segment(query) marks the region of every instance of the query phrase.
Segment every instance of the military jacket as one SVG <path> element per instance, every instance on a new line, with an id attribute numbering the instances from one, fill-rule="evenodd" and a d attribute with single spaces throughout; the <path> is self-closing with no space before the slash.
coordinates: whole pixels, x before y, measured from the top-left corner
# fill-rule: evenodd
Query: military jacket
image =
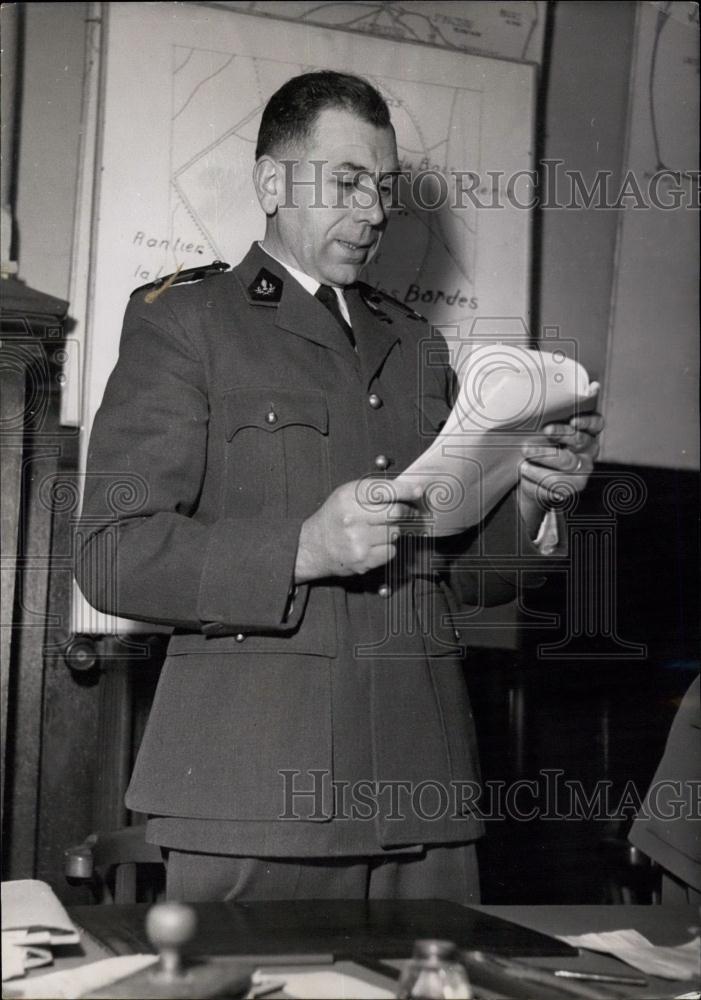
<path id="1" fill-rule="evenodd" d="M 487 560 L 518 554 L 518 519 L 510 497 L 478 528 L 438 545 L 422 540 L 403 545 L 395 561 L 362 576 L 326 579 L 295 587 L 294 568 L 301 525 L 339 485 L 369 475 L 390 477 L 408 466 L 439 431 L 450 410 L 453 378 L 444 341 L 408 309 L 361 284 L 344 290 L 358 350 L 354 351 L 332 315 L 256 244 L 234 270 L 168 289 L 151 301 L 138 291 L 127 306 L 119 357 L 92 430 L 79 544 L 78 580 L 95 607 L 128 618 L 172 626 L 174 631 L 127 798 L 129 808 L 158 816 L 225 825 L 233 854 L 374 853 L 410 845 L 474 839 L 483 829 L 470 804 L 478 774 L 473 721 L 463 674 L 465 647 L 456 616 L 463 606 L 507 602 L 517 593 L 515 577 Z"/>

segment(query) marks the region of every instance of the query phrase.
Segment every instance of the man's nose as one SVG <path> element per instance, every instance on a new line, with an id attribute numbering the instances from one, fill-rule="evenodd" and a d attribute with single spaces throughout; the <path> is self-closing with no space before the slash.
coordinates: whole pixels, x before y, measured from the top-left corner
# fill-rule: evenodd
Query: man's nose
<path id="1" fill-rule="evenodd" d="M 382 225 L 386 218 L 386 214 L 378 187 L 367 182 L 361 191 L 356 193 L 353 213 L 355 221 L 367 223 L 374 226 Z"/>

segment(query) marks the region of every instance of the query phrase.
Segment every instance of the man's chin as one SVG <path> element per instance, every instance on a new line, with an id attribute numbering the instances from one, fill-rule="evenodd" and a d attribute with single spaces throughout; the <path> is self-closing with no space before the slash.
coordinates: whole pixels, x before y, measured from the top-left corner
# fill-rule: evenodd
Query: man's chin
<path id="1" fill-rule="evenodd" d="M 342 286 L 353 284 L 358 278 L 363 269 L 367 265 L 365 261 L 358 263 L 338 263 L 327 269 L 327 273 L 326 281 L 331 284 Z"/>

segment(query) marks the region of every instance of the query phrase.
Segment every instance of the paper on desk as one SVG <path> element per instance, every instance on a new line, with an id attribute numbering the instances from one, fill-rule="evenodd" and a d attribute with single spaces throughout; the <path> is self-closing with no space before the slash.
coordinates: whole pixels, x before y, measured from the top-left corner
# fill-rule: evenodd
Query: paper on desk
<path id="1" fill-rule="evenodd" d="M 62 905 L 48 884 L 38 880 L 28 879 L 4 882 L 0 886 L 0 897 L 2 909 L 2 982 L 23 976 L 27 970 L 51 963 L 52 957 L 51 948 L 58 945 L 79 943 L 79 935 Z"/>
<path id="2" fill-rule="evenodd" d="M 52 963 L 53 957 L 51 951 L 47 948 L 37 947 L 42 943 L 48 944 L 48 932 L 41 932 L 34 936 L 39 939 L 31 945 L 27 944 L 25 931 L 8 931 L 2 931 L 2 983 L 11 979 L 24 976 L 26 971 Z"/>
<path id="3" fill-rule="evenodd" d="M 478 344 L 457 360 L 456 371 L 460 387 L 457 400 L 443 428 L 425 452 L 397 478 L 397 483 L 422 487 L 424 505 L 431 518 L 430 531 L 435 535 L 447 535 L 460 532 L 479 523 L 517 482 L 519 466 L 524 459 L 520 449 L 525 440 L 537 439 L 539 430 L 549 422 L 568 419 L 577 412 L 584 412 L 591 408 L 599 388 L 597 383 L 590 383 L 586 369 L 560 352 L 544 352 L 506 343 Z"/>
<path id="4" fill-rule="evenodd" d="M 0 897 L 2 908 L 2 932 L 11 931 L 24 932 L 24 944 L 74 944 L 80 942 L 80 936 L 63 906 L 47 883 L 38 880 L 26 879 L 4 882 L 0 886 Z"/>
<path id="5" fill-rule="evenodd" d="M 110 958 L 69 969 L 19 981 L 12 984 L 12 990 L 6 991 L 5 996 L 21 998 L 25 1000 L 76 1000 L 119 981 L 144 969 L 158 961 L 158 956 L 147 954 L 138 954 Z"/>
<path id="6" fill-rule="evenodd" d="M 701 976 L 700 962 L 701 940 L 698 936 L 685 944 L 674 946 L 656 946 L 634 929 L 621 929 L 616 931 L 565 936 L 557 935 L 561 940 L 575 947 L 612 954 L 621 960 L 648 975 L 677 980 L 690 980 Z"/>
<path id="7" fill-rule="evenodd" d="M 391 1000 L 393 992 L 350 975 L 332 971 L 323 970 L 285 974 L 285 995 L 303 1000 L 325 1000 L 331 996 L 340 1000 L 371 1000 L 375 998 Z"/>

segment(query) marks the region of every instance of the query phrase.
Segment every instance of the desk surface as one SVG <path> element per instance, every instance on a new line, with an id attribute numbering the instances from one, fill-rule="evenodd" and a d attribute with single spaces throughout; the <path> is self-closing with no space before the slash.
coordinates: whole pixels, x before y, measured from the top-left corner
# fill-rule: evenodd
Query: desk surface
<path id="1" fill-rule="evenodd" d="M 686 942 L 699 933 L 701 918 L 698 910 L 693 906 L 673 907 L 655 905 L 607 906 L 588 905 L 576 906 L 484 906 L 480 909 L 547 934 L 571 935 L 634 928 L 656 945 L 678 945 Z M 545 957 L 527 961 L 540 967 L 553 969 L 558 968 L 606 973 L 639 975 L 648 980 L 648 986 L 644 988 L 629 987 L 625 997 L 653 999 L 671 997 L 701 989 L 701 982 L 675 981 L 645 976 L 610 955 L 586 951 L 564 961 Z"/>
<path id="2" fill-rule="evenodd" d="M 482 906 L 475 909 L 548 934 L 572 934 L 634 927 L 656 944 L 682 944 L 698 932 L 699 914 L 694 907 L 632 906 Z M 637 974 L 611 956 L 589 952 L 570 957 L 542 957 L 526 959 L 532 964 L 547 968 L 565 968 L 573 970 Z M 672 981 L 648 977 L 648 987 L 628 987 L 625 996 L 629 998 L 656 998 L 673 997 L 700 987 L 697 983 Z M 74 954 L 57 960 L 53 968 L 57 970 L 109 957 L 112 953 L 85 934 L 81 945 Z M 351 963 L 344 961 L 336 964 L 335 968 L 344 971 L 357 971 L 366 981 L 393 990 L 397 984 L 371 971 L 355 970 Z M 285 966 L 266 967 L 271 974 L 283 974 Z"/>
<path id="3" fill-rule="evenodd" d="M 488 911 L 441 900 L 297 900 L 200 903 L 197 907 L 197 928 L 188 950 L 190 955 L 201 957 L 241 957 L 261 964 L 268 955 L 272 961 L 281 954 L 293 956 L 293 960 L 301 961 L 311 955 L 328 956 L 337 960 L 361 955 L 375 959 L 410 958 L 416 939 L 438 938 L 455 942 L 458 947 L 476 949 L 505 956 L 571 956 L 576 953 L 570 946 L 521 924 L 506 921 Z M 142 904 L 129 906 L 75 907 L 72 912 L 74 921 L 118 954 L 151 951 L 144 925 L 148 907 Z"/>

